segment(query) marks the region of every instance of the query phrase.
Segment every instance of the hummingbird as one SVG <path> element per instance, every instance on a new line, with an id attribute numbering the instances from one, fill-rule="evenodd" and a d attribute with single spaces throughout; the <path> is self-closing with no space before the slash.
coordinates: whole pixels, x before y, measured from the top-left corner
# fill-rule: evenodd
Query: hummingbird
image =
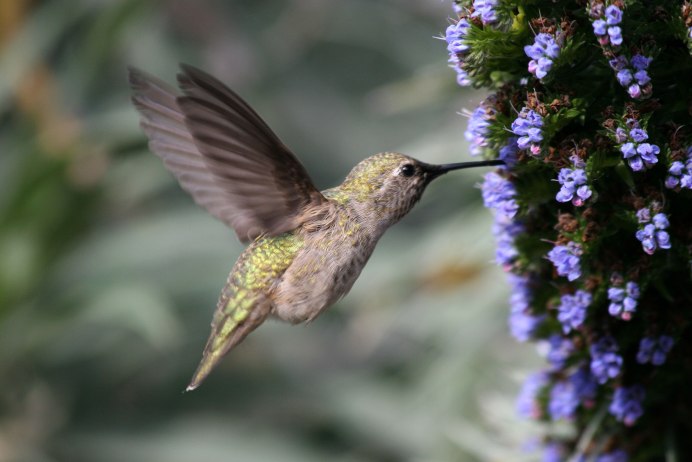
<path id="1" fill-rule="evenodd" d="M 474 167 L 502 165 L 502 161 L 494 160 L 433 165 L 396 152 L 383 152 L 366 158 L 355 166 L 340 185 L 320 192 L 298 159 L 247 102 L 217 79 L 190 65 L 182 64 L 177 79 L 179 90 L 136 68 L 129 67 L 129 82 L 133 92 L 132 100 L 140 115 L 142 128 L 149 140 L 150 149 L 199 205 L 234 230 L 239 240 L 249 244 L 235 263 L 220 294 L 201 361 L 185 391 L 191 391 L 198 387 L 227 353 L 268 318 L 273 317 L 293 324 L 308 323 L 350 291 L 383 233 L 411 210 L 432 180 L 450 171 Z"/>

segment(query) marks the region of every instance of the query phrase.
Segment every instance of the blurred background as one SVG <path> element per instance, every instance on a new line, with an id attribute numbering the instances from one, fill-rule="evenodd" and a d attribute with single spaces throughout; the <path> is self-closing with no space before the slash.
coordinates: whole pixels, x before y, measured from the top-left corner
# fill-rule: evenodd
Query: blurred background
<path id="1" fill-rule="evenodd" d="M 490 214 L 481 207 L 478 186 L 483 170 L 452 173 L 431 186 L 416 209 L 384 237 L 351 293 L 309 326 L 293 327 L 270 321 L 236 348 L 197 392 L 181 393 L 200 359 L 219 291 L 242 248 L 230 230 L 196 206 L 149 151 L 129 99 L 125 66 L 134 65 L 173 83 L 179 61 L 206 69 L 243 95 L 299 156 L 321 189 L 337 185 L 357 162 L 376 151 L 396 150 L 430 162 L 468 161 L 461 108 L 472 109 L 483 95 L 456 87 L 454 72 L 446 67 L 445 43 L 434 38 L 445 30 L 452 5 L 438 0 L 262 0 L 205 1 L 73 0 L 50 1 L 0 0 L 0 461 L 52 461 L 490 461 L 533 460 L 527 440 L 533 429 L 515 418 L 514 401 L 521 379 L 538 361 L 534 349 L 517 344 L 507 333 L 505 278 L 494 264 Z"/>

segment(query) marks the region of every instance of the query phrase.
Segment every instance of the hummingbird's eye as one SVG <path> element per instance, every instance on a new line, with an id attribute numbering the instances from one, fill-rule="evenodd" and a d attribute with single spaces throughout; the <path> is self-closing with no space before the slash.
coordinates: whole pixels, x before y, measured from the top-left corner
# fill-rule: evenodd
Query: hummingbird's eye
<path id="1" fill-rule="evenodd" d="M 415 171 L 415 167 L 411 164 L 406 164 L 401 167 L 400 171 L 401 175 L 405 176 L 406 177 L 410 177 L 414 175 Z"/>

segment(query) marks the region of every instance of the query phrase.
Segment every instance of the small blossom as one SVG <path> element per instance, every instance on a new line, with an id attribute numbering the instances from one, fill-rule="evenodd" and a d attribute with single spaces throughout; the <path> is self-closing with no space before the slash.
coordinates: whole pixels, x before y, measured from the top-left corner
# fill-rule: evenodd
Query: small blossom
<path id="1" fill-rule="evenodd" d="M 665 363 L 668 354 L 674 345 L 674 341 L 672 337 L 665 335 L 663 335 L 657 338 L 651 337 L 644 337 L 640 342 L 639 350 L 636 358 L 638 363 L 643 364 L 650 363 L 656 366 L 659 366 Z"/>
<path id="2" fill-rule="evenodd" d="M 540 144 L 543 139 L 542 131 L 543 121 L 541 116 L 534 111 L 524 107 L 512 124 L 511 129 L 514 134 L 520 136 L 517 140 L 517 145 L 519 149 L 525 149 L 529 148 L 532 154 L 540 153 Z"/>
<path id="3" fill-rule="evenodd" d="M 617 46 L 621 45 L 623 41 L 621 28 L 617 26 L 611 26 L 613 27 L 609 27 L 607 32 L 610 40 L 610 43 L 615 46 Z"/>
<path id="4" fill-rule="evenodd" d="M 552 67 L 554 59 L 558 57 L 560 49 L 554 36 L 546 33 L 539 33 L 536 36 L 533 44 L 524 47 L 525 54 L 531 59 L 528 66 L 529 72 L 533 74 L 540 79 L 545 77 Z"/>
<path id="5" fill-rule="evenodd" d="M 606 23 L 609 25 L 615 25 L 619 24 L 622 20 L 623 12 L 618 7 L 614 5 L 610 5 L 605 9 Z"/>
<path id="6" fill-rule="evenodd" d="M 471 17 L 480 17 L 481 21 L 484 25 L 488 25 L 497 22 L 498 18 L 495 9 L 497 6 L 498 0 L 474 0 L 473 5 L 474 11 Z"/>
<path id="7" fill-rule="evenodd" d="M 583 290 L 577 290 L 574 295 L 567 294 L 562 296 L 560 305 L 558 307 L 558 319 L 562 325 L 564 333 L 569 333 L 571 330 L 579 328 L 583 323 L 586 317 L 586 311 L 592 300 L 591 294 Z"/>
<path id="8" fill-rule="evenodd" d="M 631 63 L 634 68 L 638 70 L 646 70 L 653 59 L 644 56 L 640 54 L 636 54 L 631 58 Z"/>
<path id="9" fill-rule="evenodd" d="M 581 245 L 570 241 L 567 245 L 557 245 L 547 255 L 556 268 L 557 272 L 560 276 L 566 276 L 570 282 L 581 276 L 581 272 L 580 257 L 582 253 Z"/>
<path id="10" fill-rule="evenodd" d="M 494 116 L 495 110 L 482 104 L 471 113 L 467 127 L 467 128 L 464 134 L 465 138 L 470 144 L 470 153 L 473 157 L 482 153 L 483 148 L 487 147 L 488 141 L 487 143 L 488 128 L 490 125 L 490 121 Z"/>
<path id="11" fill-rule="evenodd" d="M 665 181 L 665 186 L 670 189 L 680 188 L 683 189 L 692 189 L 692 145 L 687 150 L 687 156 L 685 161 L 676 161 L 672 162 L 669 168 L 667 177 Z"/>
<path id="12" fill-rule="evenodd" d="M 658 213 L 650 220 L 643 220 L 650 216 L 651 211 L 647 208 L 638 210 L 637 217 L 639 222 L 645 225 L 636 232 L 635 237 L 641 242 L 643 250 L 650 255 L 654 253 L 657 248 L 666 249 L 671 249 L 670 235 L 666 230 L 669 225 L 668 217 L 662 213 Z"/>
<path id="13" fill-rule="evenodd" d="M 548 384 L 548 375 L 544 372 L 539 372 L 528 376 L 524 382 L 517 398 L 516 406 L 517 412 L 521 417 L 532 419 L 537 419 L 543 414 L 537 399 L 537 396 L 542 389 Z"/>
<path id="14" fill-rule="evenodd" d="M 621 387 L 616 389 L 610 406 L 608 411 L 618 420 L 623 422 L 629 426 L 633 425 L 643 413 L 642 401 L 645 399 L 645 392 L 643 387 L 639 385 L 635 385 L 630 387 Z"/>
<path id="15" fill-rule="evenodd" d="M 615 134 L 615 138 L 617 142 L 621 143 L 620 150 L 624 158 L 633 171 L 641 171 L 646 168 L 650 168 L 658 162 L 658 155 L 661 149 L 656 145 L 644 142 L 642 142 L 648 139 L 648 134 L 644 129 L 640 128 L 637 122 L 633 121 L 634 127 L 630 129 L 628 135 L 623 128 L 618 128 Z M 618 72 L 618 75 L 627 71 L 626 69 Z"/>
<path id="16" fill-rule="evenodd" d="M 556 200 L 560 202 L 571 202 L 576 206 L 582 206 L 587 199 L 592 196 L 592 191 L 586 183 L 587 181 L 585 170 L 581 168 L 562 168 L 558 175 L 558 181 L 561 185 L 561 189 L 556 196 Z"/>
<path id="17" fill-rule="evenodd" d="M 636 311 L 637 301 L 639 297 L 639 286 L 634 282 L 630 281 L 626 283 L 625 288 L 619 287 L 610 287 L 608 290 L 608 298 L 611 302 L 609 306 L 609 312 L 612 316 L 619 317 L 624 320 L 630 320 L 632 315 Z"/>
<path id="18" fill-rule="evenodd" d="M 590 368 L 593 375 L 599 384 L 604 384 L 606 381 L 619 375 L 623 362 L 622 357 L 617 354 L 618 348 L 614 340 L 611 336 L 607 336 L 600 339 L 590 347 L 591 363 Z"/>

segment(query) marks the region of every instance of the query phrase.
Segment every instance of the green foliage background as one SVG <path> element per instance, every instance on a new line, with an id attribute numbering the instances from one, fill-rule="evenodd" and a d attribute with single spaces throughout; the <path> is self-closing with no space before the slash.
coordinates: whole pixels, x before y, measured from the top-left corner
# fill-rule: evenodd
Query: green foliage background
<path id="1" fill-rule="evenodd" d="M 460 92 L 446 63 L 445 46 L 432 38 L 445 29 L 450 4 L 412 0 L 170 1 L 0 1 L 0 461 L 288 461 L 529 460 L 533 456 L 519 449 L 530 430 L 514 418 L 513 402 L 520 377 L 538 361 L 530 348 L 520 347 L 506 334 L 505 280 L 492 263 L 491 217 L 479 204 L 479 170 L 450 175 L 432 186 L 414 212 L 386 235 L 350 295 L 308 327 L 266 324 L 235 351 L 197 392 L 181 394 L 200 356 L 218 293 L 241 247 L 231 232 L 192 203 L 147 148 L 129 100 L 125 68 L 130 63 L 173 83 L 178 62 L 188 62 L 209 71 L 245 96 L 299 155 L 321 188 L 336 185 L 356 162 L 377 151 L 397 150 L 434 163 L 468 159 L 459 108 L 471 109 L 482 95 Z"/>

